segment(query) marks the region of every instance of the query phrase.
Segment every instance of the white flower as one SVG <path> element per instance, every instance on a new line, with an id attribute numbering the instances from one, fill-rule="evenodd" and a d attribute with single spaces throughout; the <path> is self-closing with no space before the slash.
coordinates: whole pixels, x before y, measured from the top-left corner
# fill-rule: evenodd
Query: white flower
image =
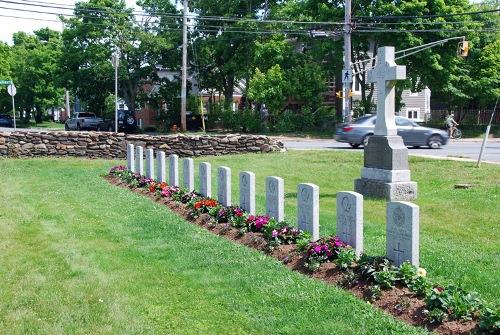
<path id="1" fill-rule="evenodd" d="M 427 272 L 426 271 L 425 269 L 420 267 L 421 268 L 418 268 L 417 272 L 417 276 L 422 277 L 426 277 Z"/>

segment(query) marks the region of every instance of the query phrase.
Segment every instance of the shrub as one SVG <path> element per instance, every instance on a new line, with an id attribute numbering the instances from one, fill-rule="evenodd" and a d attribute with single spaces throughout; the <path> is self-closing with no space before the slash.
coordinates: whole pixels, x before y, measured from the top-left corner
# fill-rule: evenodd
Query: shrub
<path id="1" fill-rule="evenodd" d="M 485 307 L 482 312 L 480 317 L 478 321 L 478 327 L 479 331 L 483 334 L 498 334 L 500 331 L 500 313 L 498 309 L 494 309 Z"/>
<path id="2" fill-rule="evenodd" d="M 341 269 L 348 269 L 351 265 L 355 263 L 357 259 L 357 256 L 354 249 L 352 247 L 348 246 L 345 248 L 341 249 L 337 256 L 336 263 Z"/>
<path id="3" fill-rule="evenodd" d="M 374 273 L 373 277 L 376 283 L 380 285 L 381 288 L 388 289 L 393 287 L 397 277 L 396 278 L 397 272 L 391 269 L 383 269 L 385 270 L 378 271 Z"/>
<path id="4" fill-rule="evenodd" d="M 461 288 L 453 285 L 450 285 L 445 288 L 438 286 L 434 287 L 426 299 L 426 308 L 431 311 L 438 309 L 448 314 L 453 319 L 457 319 L 470 320 L 473 316 L 477 316 L 479 314 L 479 310 L 481 306 L 481 302 L 478 296 L 475 292 L 467 292 Z"/>

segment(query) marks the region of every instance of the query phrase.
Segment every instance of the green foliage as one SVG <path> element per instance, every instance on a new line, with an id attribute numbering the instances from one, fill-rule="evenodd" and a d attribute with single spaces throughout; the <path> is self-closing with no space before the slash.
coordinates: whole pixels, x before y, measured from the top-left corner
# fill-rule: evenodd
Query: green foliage
<path id="1" fill-rule="evenodd" d="M 481 301 L 476 292 L 468 292 L 457 286 L 449 285 L 446 287 L 442 287 L 438 286 L 434 288 L 426 298 L 426 308 L 430 311 L 438 309 L 448 314 L 453 319 L 460 319 L 469 320 L 478 314 L 481 306 Z"/>
<path id="2" fill-rule="evenodd" d="M 336 259 L 335 262 L 341 269 L 346 269 L 350 267 L 356 262 L 357 258 L 357 256 L 354 249 L 350 247 L 345 247 L 347 248 L 342 248 L 338 254 Z"/>
<path id="3" fill-rule="evenodd" d="M 57 79 L 58 67 L 58 61 L 61 55 L 61 37 L 59 32 L 51 30 L 47 28 L 43 28 L 34 32 L 34 34 L 27 34 L 23 32 L 15 33 L 13 37 L 14 45 L 11 50 L 12 55 L 11 68 L 11 72 L 12 78 L 17 88 L 16 105 L 17 110 L 26 110 L 28 119 L 31 112 L 34 112 L 37 123 L 42 123 L 45 109 L 52 107 L 59 107 L 63 105 L 64 92 Z"/>
<path id="4" fill-rule="evenodd" d="M 432 289 L 432 284 L 428 278 L 424 277 L 416 277 L 413 281 L 408 284 L 409 289 L 413 292 L 418 296 L 420 297 L 424 297 L 428 295 Z"/>
<path id="5" fill-rule="evenodd" d="M 269 111 L 272 120 L 277 120 L 284 106 L 284 103 L 287 97 L 288 87 L 289 83 L 287 81 L 283 70 L 277 63 L 265 72 L 261 72 L 259 68 L 256 69 L 255 73 L 250 82 L 250 88 L 248 94 L 249 98 L 259 102 L 265 104 Z"/>
<path id="6" fill-rule="evenodd" d="M 378 285 L 372 285 L 368 287 L 367 292 L 367 299 L 368 301 L 373 302 L 380 299 L 382 295 L 382 290 L 380 286 Z"/>
<path id="7" fill-rule="evenodd" d="M 397 278 L 396 275 L 396 271 L 388 269 L 387 270 L 383 270 L 375 272 L 373 275 L 374 281 L 378 284 L 379 284 L 381 288 L 385 289 L 392 288 Z"/>
<path id="8" fill-rule="evenodd" d="M 404 263 L 400 265 L 397 276 L 398 280 L 405 284 L 407 286 L 408 286 L 414 282 L 414 281 L 417 277 L 417 269 L 415 266 L 408 262 L 404 262 Z"/>
<path id="9" fill-rule="evenodd" d="M 478 327 L 481 334 L 498 334 L 500 331 L 500 312 L 498 308 L 494 309 L 494 308 L 485 307 L 482 312 L 480 317 L 478 321 Z"/>
<path id="10" fill-rule="evenodd" d="M 171 30 L 167 31 L 165 27 L 153 25 L 141 25 L 136 22 L 131 9 L 127 8 L 124 1 L 112 0 L 92 0 L 88 2 L 78 2 L 75 6 L 75 17 L 65 20 L 66 28 L 63 33 L 64 49 L 64 54 L 61 58 L 61 71 L 60 75 L 65 85 L 77 93 L 79 97 L 86 102 L 90 110 L 99 114 L 104 113 L 106 97 L 114 91 L 114 70 L 111 63 L 112 53 L 120 52 L 119 63 L 119 91 L 129 109 L 133 111 L 137 106 L 136 102 L 139 97 L 147 97 L 149 92 L 141 92 L 140 88 L 144 88 L 144 81 L 158 79 L 156 66 L 169 63 L 169 57 L 175 57 L 178 53 L 177 48 L 179 33 Z M 166 1 L 160 9 L 164 12 L 176 13 L 175 7 Z M 149 1 L 143 1 L 143 5 L 146 11 L 156 8 L 158 4 L 154 5 Z"/>

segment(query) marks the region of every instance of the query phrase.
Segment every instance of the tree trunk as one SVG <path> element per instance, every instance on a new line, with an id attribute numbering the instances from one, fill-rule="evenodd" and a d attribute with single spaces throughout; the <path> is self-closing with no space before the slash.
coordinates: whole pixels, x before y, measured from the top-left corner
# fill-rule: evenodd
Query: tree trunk
<path id="1" fill-rule="evenodd" d="M 36 107 L 35 122 L 38 124 L 42 123 L 43 121 L 42 108 L 39 106 Z"/>
<path id="2" fill-rule="evenodd" d="M 227 107 L 232 106 L 233 101 L 234 89 L 234 83 L 235 79 L 234 74 L 231 73 L 227 75 L 226 82 L 224 89 L 224 95 L 225 101 L 224 103 Z"/>

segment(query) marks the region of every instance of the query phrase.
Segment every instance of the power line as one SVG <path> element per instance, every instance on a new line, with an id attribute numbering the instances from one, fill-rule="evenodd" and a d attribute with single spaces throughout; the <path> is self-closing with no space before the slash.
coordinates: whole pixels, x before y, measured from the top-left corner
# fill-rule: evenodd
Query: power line
<path id="1" fill-rule="evenodd" d="M 414 29 L 399 30 L 383 29 L 378 29 L 366 30 L 360 29 L 355 32 L 362 33 L 416 33 L 439 32 L 459 32 L 457 33 L 464 32 L 500 32 L 500 29 L 494 28 L 489 29 L 487 28 L 485 29 L 420 29 L 422 30 Z"/>
<path id="2" fill-rule="evenodd" d="M 206 16 L 191 14 L 186 15 L 189 19 L 193 19 L 205 21 L 216 21 L 239 22 L 271 23 L 280 24 L 302 24 L 325 25 L 340 25 L 344 23 L 340 22 L 304 21 L 288 20 L 263 20 L 251 18 L 241 18 L 218 16 Z M 129 13 L 119 12 L 119 11 L 96 9 L 82 8 L 70 7 L 67 5 L 63 5 L 54 3 L 38 1 L 23 2 L 7 0 L 1 0 L 0 2 L 14 4 L 47 8 L 68 10 L 75 9 L 79 11 L 94 12 L 106 14 L 119 14 L 129 15 Z M 183 15 L 156 11 L 150 12 L 145 12 L 131 11 L 130 13 L 137 16 L 154 16 L 172 18 L 181 19 Z"/>
<path id="3" fill-rule="evenodd" d="M 451 17 L 469 15 L 476 15 L 489 13 L 500 12 L 500 9 L 494 9 L 490 10 L 487 10 L 471 12 L 456 13 L 448 14 L 440 14 L 418 15 L 403 15 L 401 16 L 397 15 L 375 16 L 354 16 L 353 19 L 369 19 L 373 20 L 388 19 L 401 19 L 422 18 L 426 18 L 447 17 Z"/>

